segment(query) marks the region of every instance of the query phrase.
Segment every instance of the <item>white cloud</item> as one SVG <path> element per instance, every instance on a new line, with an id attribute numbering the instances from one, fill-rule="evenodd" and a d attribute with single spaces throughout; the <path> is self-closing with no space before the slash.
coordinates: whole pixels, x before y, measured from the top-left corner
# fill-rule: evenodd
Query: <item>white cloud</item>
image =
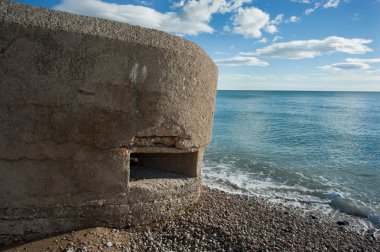
<path id="1" fill-rule="evenodd" d="M 229 53 L 228 52 L 224 52 L 216 51 L 218 52 L 214 52 L 214 54 L 219 55 L 229 55 Z"/>
<path id="2" fill-rule="evenodd" d="M 248 39 L 249 37 L 260 38 L 262 35 L 261 30 L 266 26 L 270 18 L 269 14 L 266 13 L 259 9 L 254 7 L 248 8 L 239 8 L 237 12 L 233 15 L 233 32 L 237 34 L 241 34 Z"/>
<path id="3" fill-rule="evenodd" d="M 227 32 L 231 32 L 231 27 L 228 25 L 224 25 L 223 27 L 223 31 Z"/>
<path id="4" fill-rule="evenodd" d="M 283 18 L 284 14 L 280 14 L 276 16 L 275 19 L 272 20 L 268 23 L 272 25 L 277 25 L 283 22 Z"/>
<path id="5" fill-rule="evenodd" d="M 215 63 L 222 66 L 257 66 L 264 67 L 269 65 L 267 62 L 260 60 L 254 57 L 246 57 L 237 56 L 233 57 L 224 59 L 220 59 L 214 60 Z"/>
<path id="6" fill-rule="evenodd" d="M 328 0 L 323 6 L 323 8 L 334 8 L 338 7 L 338 6 L 340 2 L 340 0 Z"/>
<path id="7" fill-rule="evenodd" d="M 316 2 L 312 8 L 309 8 L 305 10 L 305 15 L 309 15 L 310 14 L 319 8 L 321 5 L 318 1 L 317 4 Z"/>
<path id="8" fill-rule="evenodd" d="M 275 19 L 269 21 L 267 25 L 265 27 L 265 31 L 270 34 L 273 34 L 278 32 L 277 25 L 281 24 L 283 22 L 283 18 L 284 14 L 280 14 L 276 16 Z"/>
<path id="9" fill-rule="evenodd" d="M 333 8 L 337 8 L 339 6 L 340 2 L 340 0 L 325 0 L 324 4 L 322 4 L 322 1 L 316 2 L 315 1 L 314 6 L 305 10 L 305 15 L 309 15 L 310 14 L 319 8 L 322 7 L 325 9 Z M 345 3 L 349 3 L 351 1 L 349 0 L 344 0 Z M 310 4 L 310 1 L 309 2 Z"/>
<path id="10" fill-rule="evenodd" d="M 347 57 L 346 62 L 355 63 L 380 63 L 380 58 L 360 59 L 362 58 L 348 58 Z"/>
<path id="11" fill-rule="evenodd" d="M 257 43 L 267 43 L 268 41 L 268 39 L 264 37 L 263 38 L 257 41 Z"/>
<path id="12" fill-rule="evenodd" d="M 139 4 L 146 5 L 151 5 L 154 4 L 150 1 L 140 0 L 136 0 Z"/>
<path id="13" fill-rule="evenodd" d="M 296 23 L 300 21 L 300 17 L 295 16 L 291 16 L 290 18 L 285 20 L 285 23 Z"/>
<path id="14" fill-rule="evenodd" d="M 273 34 L 277 32 L 278 32 L 277 27 L 274 25 L 269 25 L 265 27 L 265 31 L 268 33 Z"/>
<path id="15" fill-rule="evenodd" d="M 355 13 L 352 17 L 351 19 L 354 21 L 358 21 L 360 18 L 360 13 Z"/>
<path id="16" fill-rule="evenodd" d="M 178 2 L 174 2 L 171 7 L 173 9 L 175 9 L 183 7 L 185 4 L 186 0 L 181 0 Z"/>
<path id="17" fill-rule="evenodd" d="M 281 36 L 275 36 L 272 41 L 273 43 L 279 40 L 283 39 L 283 37 Z"/>
<path id="18" fill-rule="evenodd" d="M 321 69 L 326 70 L 368 70 L 373 68 L 369 65 L 375 63 L 380 63 L 380 58 L 347 58 L 344 63 L 336 63 L 320 67 Z"/>
<path id="19" fill-rule="evenodd" d="M 372 51 L 372 49 L 365 45 L 372 42 L 372 40 L 366 39 L 360 39 L 356 38 L 352 39 L 348 39 L 340 37 L 332 36 L 333 37 L 328 37 L 322 40 L 300 40 L 280 43 L 276 43 L 266 47 L 258 49 L 253 52 L 244 52 L 240 55 L 249 55 L 267 57 L 275 58 L 292 59 L 297 59 L 312 58 L 323 55 L 330 54 L 337 52 L 341 52 L 349 54 L 362 54 Z"/>
<path id="20" fill-rule="evenodd" d="M 223 0 L 203 0 L 193 1 L 195 0 L 180 1 L 174 4 L 173 7 L 179 9 L 178 12 L 170 12 L 162 13 L 148 7 L 126 4 L 120 4 L 104 2 L 100 0 L 64 0 L 59 5 L 55 6 L 55 9 L 83 15 L 92 16 L 128 23 L 161 30 L 168 32 L 192 35 L 196 35 L 203 32 L 207 33 L 211 33 L 215 30 L 209 24 L 214 13 L 225 13 L 233 11 L 251 0 L 235 0 L 231 1 Z"/>
<path id="21" fill-rule="evenodd" d="M 299 3 L 303 3 L 308 4 L 306 3 L 311 3 L 311 1 L 309 0 L 290 0 L 293 2 Z"/>
<path id="22" fill-rule="evenodd" d="M 221 2 L 225 2 L 224 6 L 226 6 L 226 10 L 227 9 L 229 10 L 224 12 L 228 12 L 233 11 L 235 10 L 243 5 L 243 4 L 252 2 L 254 0 L 234 0 L 230 1 L 222 0 L 207 0 L 211 2 L 216 2 L 220 1 Z"/>
<path id="23" fill-rule="evenodd" d="M 327 65 L 320 67 L 321 69 L 326 70 L 367 70 L 372 68 L 367 64 L 365 63 L 335 63 L 333 64 Z"/>
<path id="24" fill-rule="evenodd" d="M 80 1 L 72 0 L 63 0 L 59 5 L 55 6 L 55 9 L 84 15 L 93 16 L 110 19 L 122 22 L 127 22 L 153 28 L 158 28 L 161 22 L 162 23 L 167 16 L 147 7 L 132 5 L 121 5 L 108 3 L 97 0 L 84 0 Z M 146 18 L 143 19 L 139 17 L 143 13 Z"/>
<path id="25" fill-rule="evenodd" d="M 273 34 L 278 32 L 277 25 L 283 22 L 283 14 L 279 14 L 272 20 L 270 20 L 270 15 L 255 7 L 248 8 L 239 8 L 233 17 L 233 32 L 237 34 L 242 34 L 246 38 L 260 38 L 262 35 L 261 29 L 268 33 Z"/>

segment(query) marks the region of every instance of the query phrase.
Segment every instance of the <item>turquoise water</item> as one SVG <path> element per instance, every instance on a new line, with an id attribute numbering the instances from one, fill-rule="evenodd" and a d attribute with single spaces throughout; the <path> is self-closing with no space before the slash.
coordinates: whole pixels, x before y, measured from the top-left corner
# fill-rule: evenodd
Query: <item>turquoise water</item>
<path id="1" fill-rule="evenodd" d="M 203 174 L 205 183 L 211 186 L 231 191 L 262 196 L 273 200 L 297 203 L 304 203 L 325 205 L 348 214 L 366 218 L 378 227 L 380 226 L 380 93 L 328 92 L 247 91 L 218 91 L 212 141 L 205 155 Z"/>

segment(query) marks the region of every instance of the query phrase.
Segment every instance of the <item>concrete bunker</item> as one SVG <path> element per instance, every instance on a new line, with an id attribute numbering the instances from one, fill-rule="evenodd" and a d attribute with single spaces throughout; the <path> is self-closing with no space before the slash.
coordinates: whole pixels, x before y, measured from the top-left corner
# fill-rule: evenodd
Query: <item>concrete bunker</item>
<path id="1" fill-rule="evenodd" d="M 200 46 L 179 37 L 155 30 L 100 19 L 81 16 L 40 8 L 30 7 L 4 0 L 0 4 L 0 223 L 0 246 L 16 240 L 29 240 L 72 230 L 100 226 L 120 228 L 157 222 L 175 214 L 197 201 L 201 190 L 200 173 L 204 150 L 210 142 L 217 82 L 217 67 Z M 144 173 L 146 169 L 154 172 Z M 139 161 L 134 164 L 134 157 Z"/>

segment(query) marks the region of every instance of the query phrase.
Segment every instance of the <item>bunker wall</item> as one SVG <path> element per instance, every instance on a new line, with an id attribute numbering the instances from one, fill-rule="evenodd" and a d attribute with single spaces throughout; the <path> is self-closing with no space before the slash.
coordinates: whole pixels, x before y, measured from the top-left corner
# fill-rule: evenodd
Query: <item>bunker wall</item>
<path id="1" fill-rule="evenodd" d="M 134 192 L 149 191 L 130 184 L 130 153 L 147 153 L 149 165 L 153 164 L 164 170 L 195 178 L 191 181 L 180 181 L 171 188 L 155 192 L 166 202 L 171 194 L 179 202 L 176 207 L 171 203 L 168 211 L 151 213 L 148 222 L 176 211 L 190 198 L 194 201 L 199 193 L 199 178 L 203 149 L 210 143 L 217 79 L 217 69 L 215 65 L 200 47 L 180 37 L 150 29 L 114 22 L 1 1 L 0 6 L 0 221 L 0 237 L 13 232 L 16 237 L 30 227 L 32 233 L 42 229 L 59 231 L 103 223 L 120 226 L 138 222 L 136 216 L 145 212 L 135 204 L 151 204 L 137 201 Z M 175 190 L 181 182 L 187 185 L 188 194 Z M 157 159 L 160 153 L 168 155 L 169 160 Z M 185 165 L 176 153 L 187 156 Z M 93 209 L 104 209 L 98 212 Z"/>

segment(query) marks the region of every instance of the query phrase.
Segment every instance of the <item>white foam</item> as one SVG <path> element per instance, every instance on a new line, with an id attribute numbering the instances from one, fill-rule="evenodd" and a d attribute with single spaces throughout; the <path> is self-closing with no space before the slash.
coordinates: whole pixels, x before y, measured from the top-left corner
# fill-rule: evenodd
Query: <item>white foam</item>
<path id="1" fill-rule="evenodd" d="M 243 194 L 256 196 L 267 199 L 270 202 L 277 204 L 283 204 L 292 206 L 300 209 L 306 213 L 316 211 L 332 219 L 344 216 L 346 219 L 350 219 L 350 224 L 357 231 L 363 232 L 370 229 L 377 230 L 373 223 L 379 222 L 379 216 L 375 216 L 368 215 L 368 219 L 358 218 L 351 216 L 347 216 L 331 207 L 331 200 L 329 197 L 325 198 L 318 197 L 313 195 L 324 195 L 327 191 L 315 189 L 311 189 L 299 184 L 289 185 L 275 181 L 269 177 L 264 177 L 262 172 L 255 173 L 253 172 L 247 172 L 243 173 L 238 171 L 235 167 L 236 160 L 229 159 L 228 162 L 219 163 L 213 162 L 205 162 L 203 170 L 203 181 L 209 187 L 225 191 L 236 194 Z M 326 193 L 345 199 L 350 199 L 350 192 L 345 190 L 342 186 L 338 187 L 334 182 L 320 176 L 320 180 L 324 185 L 328 184 L 328 188 L 343 188 L 343 191 L 337 190 Z M 311 180 L 303 174 L 298 172 L 297 175 L 306 180 Z M 361 204 L 363 202 L 356 202 L 355 204 Z"/>

